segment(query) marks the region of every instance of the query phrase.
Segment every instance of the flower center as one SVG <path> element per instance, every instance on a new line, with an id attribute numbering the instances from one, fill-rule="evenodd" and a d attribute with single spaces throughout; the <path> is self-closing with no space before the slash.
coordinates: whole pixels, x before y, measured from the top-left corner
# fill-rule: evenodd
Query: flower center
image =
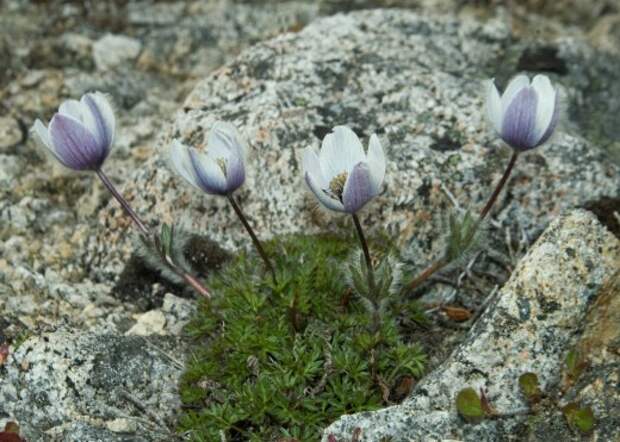
<path id="1" fill-rule="evenodd" d="M 342 202 L 343 191 L 348 175 L 347 171 L 344 171 L 333 178 L 329 184 L 329 190 L 333 196 L 335 196 L 338 200 Z"/>
<path id="2" fill-rule="evenodd" d="M 216 161 L 217 165 L 218 164 L 222 171 L 225 177 L 227 176 L 226 163 L 225 159 L 223 158 L 220 158 L 216 159 Z"/>

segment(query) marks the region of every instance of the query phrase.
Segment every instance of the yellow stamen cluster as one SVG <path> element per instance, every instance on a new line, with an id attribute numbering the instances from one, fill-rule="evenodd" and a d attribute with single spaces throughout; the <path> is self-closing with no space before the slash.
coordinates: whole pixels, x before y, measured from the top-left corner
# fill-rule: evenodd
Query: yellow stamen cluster
<path id="1" fill-rule="evenodd" d="M 216 161 L 219 166 L 221 169 L 225 177 L 227 175 L 226 164 L 226 160 L 225 162 L 224 158 L 218 158 Z"/>
<path id="2" fill-rule="evenodd" d="M 346 171 L 337 175 L 333 178 L 329 184 L 329 189 L 334 196 L 339 200 L 342 201 L 342 199 L 344 188 L 348 175 Z"/>

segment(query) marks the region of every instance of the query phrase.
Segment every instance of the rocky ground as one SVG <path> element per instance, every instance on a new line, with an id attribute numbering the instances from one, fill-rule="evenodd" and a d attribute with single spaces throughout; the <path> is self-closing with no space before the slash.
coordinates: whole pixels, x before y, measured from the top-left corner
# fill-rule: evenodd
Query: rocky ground
<path id="1" fill-rule="evenodd" d="M 199 143 L 214 118 L 232 120 L 248 139 L 251 156 L 248 183 L 239 195 L 263 235 L 343 228 L 340 221 L 316 210 L 299 182 L 299 150 L 314 144 L 335 124 L 350 124 L 364 139 L 376 131 L 390 156 L 386 187 L 378 202 L 363 215 L 368 227 L 391 232 L 406 249 L 411 266 L 423 267 L 441 247 L 443 219 L 455 202 L 464 207 L 480 207 L 508 155 L 491 136 L 481 117 L 480 79 L 495 76 L 501 85 L 517 71 L 546 72 L 561 86 L 564 107 L 563 126 L 553 143 L 522 158 L 497 208 L 479 264 L 498 278 L 481 278 L 479 285 L 486 295 L 518 269 L 501 292 L 507 298 L 537 253 L 564 254 L 557 242 L 581 228 L 586 242 L 557 273 L 589 261 L 592 273 L 575 280 L 573 289 L 579 303 L 562 311 L 561 321 L 578 321 L 577 329 L 562 329 L 546 352 L 566 351 L 599 322 L 585 312 L 618 261 L 607 251 L 604 265 L 593 244 L 604 243 L 611 251 L 614 239 L 588 212 L 577 212 L 552 224 L 523 263 L 516 263 L 557 216 L 577 206 L 588 207 L 608 229 L 618 232 L 620 134 L 617 118 L 620 104 L 620 11 L 613 1 L 573 1 L 559 12 L 553 3 L 529 0 L 507 9 L 492 2 L 426 1 L 322 1 L 237 2 L 229 1 L 46 2 L 7 0 L 0 2 L 0 53 L 7 66 L 0 73 L 0 343 L 10 344 L 8 360 L 0 362 L 0 422 L 18 419 L 30 440 L 169 440 L 178 403 L 174 388 L 185 355 L 181 329 L 194 308 L 191 294 L 161 278 L 134 256 L 129 223 L 92 175 L 70 173 L 42 158 L 28 131 L 35 118 L 48 119 L 63 100 L 96 88 L 112 95 L 116 106 L 119 134 L 105 170 L 149 222 L 181 220 L 196 236 L 189 246 L 199 274 L 218 266 L 224 254 L 210 239 L 230 250 L 244 245 L 242 231 L 222 201 L 195 195 L 168 171 L 163 154 L 172 136 Z M 617 353 L 600 349 L 596 373 L 582 385 L 600 414 L 617 406 L 617 398 L 598 403 L 594 389 L 614 381 L 603 375 L 618 369 Z M 478 343 L 485 323 L 501 314 L 495 305 L 444 365 L 455 368 Z M 430 295 L 480 310 L 483 301 L 469 292 L 456 294 L 452 286 L 438 284 Z M 449 393 L 438 388 L 428 396 L 441 399 L 442 437 L 454 431 L 454 410 L 448 410 Z M 393 413 L 393 421 L 423 408 L 415 397 Z M 374 417 L 346 419 L 334 428 L 369 427 Z M 545 294 L 559 273 L 537 282 Z M 347 12 L 379 6 L 394 6 L 408 9 Z M 482 426 L 478 438 L 500 430 Z M 489 389 L 502 389 L 502 384 L 486 379 Z M 437 377 L 431 374 L 425 384 L 435 388 Z M 498 404 L 513 397 L 498 395 Z M 618 306 L 612 292 L 608 305 Z M 550 362 L 537 368 L 554 369 Z"/>

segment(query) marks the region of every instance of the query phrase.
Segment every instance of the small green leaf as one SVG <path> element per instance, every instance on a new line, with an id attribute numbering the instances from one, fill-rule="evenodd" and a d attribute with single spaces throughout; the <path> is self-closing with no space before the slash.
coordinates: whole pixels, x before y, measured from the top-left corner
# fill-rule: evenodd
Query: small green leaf
<path id="1" fill-rule="evenodd" d="M 590 432 L 593 428 L 595 424 L 595 417 L 590 406 L 581 408 L 575 403 L 570 403 L 562 408 L 563 413 L 570 426 L 585 434 Z"/>
<path id="2" fill-rule="evenodd" d="M 161 228 L 160 241 L 162 251 L 166 256 L 171 256 L 172 247 L 173 241 L 174 227 L 170 226 L 166 223 L 163 223 Z"/>
<path id="3" fill-rule="evenodd" d="M 524 373 L 519 378 L 519 385 L 522 393 L 526 396 L 527 400 L 531 403 L 535 403 L 539 401 L 542 395 L 539 385 L 539 383 L 537 375 L 533 373 Z"/>
<path id="4" fill-rule="evenodd" d="M 579 429 L 583 433 L 589 433 L 593 429 L 595 422 L 595 418 L 592 410 L 590 407 L 586 407 L 579 410 L 575 413 L 573 419 L 575 427 Z"/>
<path id="5" fill-rule="evenodd" d="M 567 354 L 565 362 L 567 370 L 567 374 L 569 378 L 573 381 L 578 379 L 586 365 L 584 355 L 580 351 L 576 350 L 572 350 Z"/>
<path id="6" fill-rule="evenodd" d="M 465 388 L 458 393 L 456 400 L 457 411 L 462 418 L 471 423 L 478 423 L 482 421 L 485 415 L 482 405 L 481 399 L 473 388 Z"/>

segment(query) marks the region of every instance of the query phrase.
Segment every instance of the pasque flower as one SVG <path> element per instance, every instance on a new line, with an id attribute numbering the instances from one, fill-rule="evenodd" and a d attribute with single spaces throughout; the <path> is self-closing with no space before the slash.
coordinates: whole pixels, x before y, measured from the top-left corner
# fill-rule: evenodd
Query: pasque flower
<path id="1" fill-rule="evenodd" d="M 235 212 L 239 218 L 272 276 L 273 282 L 277 282 L 275 269 L 241 208 L 231 194 L 245 182 L 244 148 L 240 137 L 234 125 L 223 122 L 216 122 L 210 130 L 207 141 L 206 151 L 200 152 L 193 147 L 185 145 L 177 140 L 173 140 L 170 151 L 170 157 L 173 168 L 189 183 L 199 189 L 209 194 L 224 196 L 228 199 Z"/>
<path id="2" fill-rule="evenodd" d="M 320 152 L 308 147 L 303 154 L 303 165 L 305 181 L 309 187 L 323 205 L 332 210 L 352 214 L 358 211 L 380 192 L 385 173 L 385 158 L 383 149 L 377 136 L 373 134 L 370 138 L 368 151 L 366 154 L 358 137 L 352 130 L 344 126 L 336 126 L 333 131 L 324 137 Z"/>
<path id="3" fill-rule="evenodd" d="M 63 102 L 47 127 L 38 119 L 34 123 L 33 130 L 35 135 L 43 145 L 53 154 L 55 158 L 65 166 L 74 170 L 99 170 L 109 153 L 114 139 L 115 129 L 115 118 L 112 107 L 104 95 L 99 92 L 85 94 L 80 101 L 70 100 Z"/>
<path id="4" fill-rule="evenodd" d="M 205 297 L 210 297 L 208 290 L 194 277 L 181 268 L 159 248 L 151 231 L 132 208 L 129 203 L 120 193 L 102 169 L 103 164 L 109 153 L 114 140 L 115 130 L 115 118 L 113 109 L 105 95 L 99 92 L 85 94 L 80 100 L 67 100 L 61 104 L 58 111 L 52 118 L 48 128 L 37 118 L 32 129 L 36 138 L 47 148 L 56 159 L 68 168 L 78 171 L 94 171 L 108 190 L 119 203 L 125 212 L 132 220 L 140 232 L 142 240 L 160 253 L 160 257 L 165 266 Z"/>
<path id="5" fill-rule="evenodd" d="M 517 75 L 509 84 L 501 97 L 492 79 L 486 83 L 486 110 L 487 116 L 497 134 L 510 146 L 517 151 L 524 151 L 540 146 L 550 138 L 557 124 L 559 115 L 558 94 L 551 84 L 549 78 L 544 75 L 536 75 L 531 82 L 526 75 Z"/>
<path id="6" fill-rule="evenodd" d="M 170 153 L 171 162 L 174 168 L 187 182 L 209 194 L 220 195 L 229 195 L 242 185 L 245 180 L 244 149 L 237 130 L 232 124 L 223 122 L 216 122 L 210 131 L 207 142 L 206 151 L 199 151 L 193 147 L 187 146 L 175 139 L 172 143 Z"/>

